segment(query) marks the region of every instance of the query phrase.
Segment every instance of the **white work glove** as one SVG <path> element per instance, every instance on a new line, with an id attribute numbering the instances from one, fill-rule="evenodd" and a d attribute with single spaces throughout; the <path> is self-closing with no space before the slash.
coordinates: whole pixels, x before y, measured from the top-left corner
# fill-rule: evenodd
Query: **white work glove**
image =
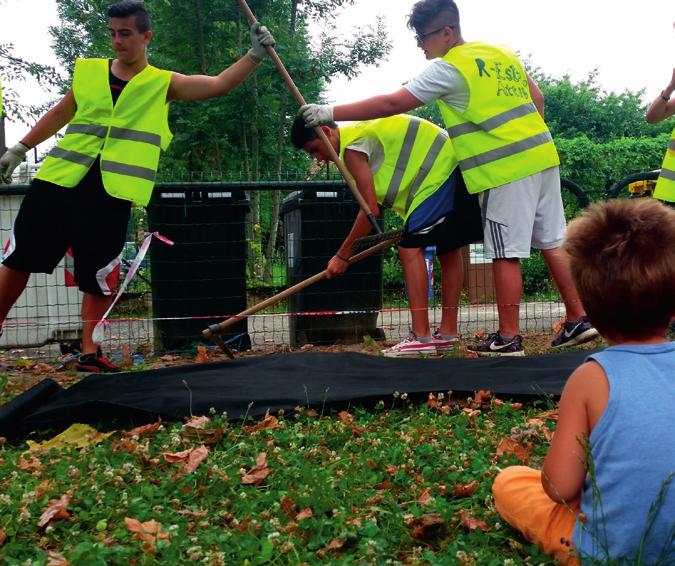
<path id="1" fill-rule="evenodd" d="M 12 174 L 16 167 L 24 160 L 26 153 L 31 149 L 20 142 L 7 150 L 0 158 L 0 182 L 8 184 L 11 184 L 12 180 Z"/>
<path id="2" fill-rule="evenodd" d="M 251 25 L 250 30 L 251 42 L 252 46 L 248 53 L 255 63 L 260 63 L 268 54 L 266 48 L 267 46 L 274 47 L 276 42 L 269 29 L 257 22 L 255 22 Z"/>
<path id="3" fill-rule="evenodd" d="M 334 122 L 333 115 L 333 107 L 329 105 L 307 104 L 300 107 L 299 114 L 305 122 L 307 127 L 316 127 Z"/>

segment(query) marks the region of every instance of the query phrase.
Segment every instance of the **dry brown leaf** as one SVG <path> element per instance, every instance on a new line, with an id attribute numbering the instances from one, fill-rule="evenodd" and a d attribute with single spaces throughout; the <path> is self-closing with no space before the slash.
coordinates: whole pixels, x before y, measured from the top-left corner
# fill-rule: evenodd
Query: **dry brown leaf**
<path id="1" fill-rule="evenodd" d="M 200 344 L 199 346 L 198 344 L 197 350 L 196 363 L 204 363 L 208 362 L 208 354 L 205 346 Z"/>
<path id="2" fill-rule="evenodd" d="M 354 419 L 354 416 L 352 415 L 347 411 L 340 411 L 338 415 L 340 421 L 345 422 L 349 424 L 353 423 Z"/>
<path id="3" fill-rule="evenodd" d="M 4 544 L 7 539 L 7 536 L 4 530 L 0 528 L 0 547 Z"/>
<path id="4" fill-rule="evenodd" d="M 420 503 L 424 503 L 431 497 L 430 493 L 430 489 L 428 487 L 424 489 L 420 495 L 417 500 Z"/>
<path id="5" fill-rule="evenodd" d="M 267 429 L 276 429 L 280 426 L 277 418 L 269 414 L 269 409 L 263 418 L 260 422 L 253 425 L 245 426 L 241 429 L 246 433 L 250 433 Z"/>
<path id="6" fill-rule="evenodd" d="M 496 458 L 499 459 L 505 454 L 514 456 L 518 460 L 527 465 L 529 462 L 530 452 L 530 448 L 520 444 L 511 438 L 506 437 L 500 440 L 496 453 Z"/>
<path id="7" fill-rule="evenodd" d="M 70 516 L 67 510 L 67 507 L 71 499 L 71 495 L 65 494 L 59 499 L 53 499 L 49 500 L 47 508 L 42 514 L 38 522 L 38 527 L 41 528 L 46 527 L 50 522 L 69 518 Z"/>
<path id="8" fill-rule="evenodd" d="M 130 349 L 129 344 L 122 344 L 122 353 L 120 365 L 123 368 L 129 368 L 133 366 L 133 360 L 130 354 Z"/>
<path id="9" fill-rule="evenodd" d="M 462 356 L 466 359 L 475 359 L 479 358 L 478 352 L 468 351 Z"/>
<path id="10" fill-rule="evenodd" d="M 164 355 L 159 358 L 161 361 L 170 362 L 176 361 L 180 359 L 180 356 L 167 354 L 168 355 Z"/>
<path id="11" fill-rule="evenodd" d="M 417 517 L 413 517 L 406 522 L 407 526 L 412 529 L 412 537 L 419 539 L 426 539 L 435 535 L 444 524 L 445 522 L 441 514 L 435 513 L 430 513 Z"/>
<path id="12" fill-rule="evenodd" d="M 161 423 L 161 416 L 157 422 L 137 427 L 130 430 L 122 433 L 124 437 L 140 436 L 146 434 L 150 434 L 155 432 L 158 430 Z"/>
<path id="13" fill-rule="evenodd" d="M 323 547 L 323 550 L 335 550 L 339 549 L 343 547 L 346 541 L 346 539 L 339 539 L 335 538 Z"/>
<path id="14" fill-rule="evenodd" d="M 184 426 L 180 433 L 183 439 L 188 440 L 193 440 L 205 445 L 209 445 L 217 443 L 222 438 L 224 431 L 222 427 L 207 429 L 203 429 L 195 428 L 184 425 Z"/>
<path id="15" fill-rule="evenodd" d="M 362 426 L 353 426 L 352 429 L 352 435 L 357 438 L 361 437 L 366 430 L 366 427 Z"/>
<path id="16" fill-rule="evenodd" d="M 311 508 L 307 507 L 308 508 L 303 509 L 296 515 L 295 520 L 297 521 L 301 521 L 301 520 L 313 517 L 313 512 Z"/>
<path id="17" fill-rule="evenodd" d="M 474 408 L 480 408 L 484 404 L 488 402 L 491 396 L 491 391 L 487 390 L 480 390 L 475 392 L 471 405 Z"/>
<path id="18" fill-rule="evenodd" d="M 474 481 L 467 484 L 453 484 L 452 489 L 453 496 L 458 497 L 467 497 L 473 495 L 479 485 L 479 481 Z"/>
<path id="19" fill-rule="evenodd" d="M 23 454 L 17 461 L 18 468 L 23 471 L 29 472 L 40 471 L 42 468 L 42 463 L 38 458 L 34 457 L 28 458 Z"/>
<path id="20" fill-rule="evenodd" d="M 169 534 L 162 530 L 162 524 L 154 520 L 143 522 L 133 518 L 125 517 L 124 521 L 128 531 L 134 533 L 132 537 L 142 541 L 142 546 L 145 551 L 150 554 L 155 554 L 156 550 L 155 543 L 161 540 L 169 540 Z"/>
<path id="21" fill-rule="evenodd" d="M 466 407 L 461 410 L 467 415 L 469 419 L 472 419 L 476 417 L 481 414 L 481 410 L 472 408 Z"/>
<path id="22" fill-rule="evenodd" d="M 460 524 L 471 531 L 475 531 L 476 529 L 480 529 L 484 532 L 489 532 L 490 528 L 485 522 L 474 517 L 470 513 L 470 512 L 464 509 L 460 509 L 457 513 L 460 519 Z"/>
<path id="23" fill-rule="evenodd" d="M 164 452 L 163 456 L 166 461 L 172 463 L 183 463 L 183 467 L 178 474 L 180 476 L 193 472 L 208 455 L 209 451 L 207 447 L 203 445 L 199 447 L 186 450 L 176 453 L 170 453 Z"/>
<path id="24" fill-rule="evenodd" d="M 204 518 L 208 515 L 208 511 L 204 510 L 197 511 L 193 511 L 189 509 L 181 509 L 176 511 L 177 514 L 194 518 Z"/>
<path id="25" fill-rule="evenodd" d="M 387 489 L 390 487 L 390 483 L 388 478 L 379 483 L 372 486 L 377 490 L 382 490 Z"/>
<path id="26" fill-rule="evenodd" d="M 60 553 L 53 551 L 48 551 L 48 556 L 49 562 L 48 560 L 47 566 L 72 566 L 70 562 L 64 557 Z"/>
<path id="27" fill-rule="evenodd" d="M 369 505 L 376 505 L 380 503 L 384 500 L 384 494 L 382 493 L 378 493 L 373 496 L 367 499 L 366 502 Z"/>
<path id="28" fill-rule="evenodd" d="M 209 417 L 205 416 L 192 416 L 184 425 L 184 427 L 190 427 L 196 429 L 204 429 L 210 421 Z"/>
<path id="29" fill-rule="evenodd" d="M 280 500 L 280 507 L 283 513 L 290 518 L 293 518 L 297 514 L 296 507 L 294 500 L 286 496 L 282 496 Z"/>
<path id="30" fill-rule="evenodd" d="M 32 368 L 32 373 L 37 376 L 55 372 L 56 371 L 54 367 L 48 364 L 44 363 L 36 363 Z"/>
<path id="31" fill-rule="evenodd" d="M 259 485 L 263 483 L 266 478 L 270 475 L 271 471 L 267 466 L 266 453 L 263 452 L 258 455 L 255 466 L 250 469 L 242 478 L 241 482 L 245 485 Z"/>
<path id="32" fill-rule="evenodd" d="M 430 409 L 437 410 L 441 407 L 441 403 L 433 393 L 429 393 L 428 398 L 428 406 Z"/>
<path id="33" fill-rule="evenodd" d="M 52 485 L 52 481 L 48 479 L 41 481 L 35 489 L 37 500 L 41 499 L 50 489 Z"/>

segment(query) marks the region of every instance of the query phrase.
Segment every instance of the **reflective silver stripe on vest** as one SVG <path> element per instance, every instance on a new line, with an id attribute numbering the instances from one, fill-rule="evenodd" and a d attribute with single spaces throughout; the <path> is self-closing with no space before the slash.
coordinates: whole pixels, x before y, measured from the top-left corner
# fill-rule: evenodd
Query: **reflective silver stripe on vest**
<path id="1" fill-rule="evenodd" d="M 520 153 L 552 141 L 551 133 L 547 131 L 522 140 L 485 152 L 479 154 L 459 161 L 459 165 L 462 171 L 464 171 L 490 163 L 494 161 Z"/>
<path id="2" fill-rule="evenodd" d="M 441 132 L 436 136 L 411 186 L 405 207 L 405 213 L 407 213 L 417 192 L 433 166 L 448 139 L 445 132 Z"/>
<path id="3" fill-rule="evenodd" d="M 48 154 L 51 157 L 66 160 L 87 167 L 91 166 L 95 160 L 95 158 L 78 152 L 66 150 L 55 146 Z"/>
<path id="4" fill-rule="evenodd" d="M 659 177 L 662 178 L 673 181 L 675 181 L 675 171 L 668 169 L 662 168 Z"/>
<path id="5" fill-rule="evenodd" d="M 386 195 L 382 203 L 385 208 L 391 208 L 397 195 L 406 169 L 413 149 L 414 144 L 420 125 L 420 118 L 411 117 L 397 161 L 392 178 L 387 189 Z"/>
<path id="6" fill-rule="evenodd" d="M 104 171 L 132 177 L 135 177 L 154 182 L 156 173 L 153 169 L 110 161 L 102 160 L 101 163 L 101 170 Z"/>
<path id="7" fill-rule="evenodd" d="M 672 151 L 675 151 L 675 139 L 671 139 L 669 142 L 668 149 Z"/>
<path id="8" fill-rule="evenodd" d="M 160 147 L 161 145 L 161 135 L 131 129 L 111 127 L 109 136 L 112 138 L 146 143 Z"/>
<path id="9" fill-rule="evenodd" d="M 468 122 L 456 125 L 447 129 L 448 134 L 454 139 L 462 135 L 479 131 L 490 131 L 515 119 L 537 112 L 537 108 L 531 101 L 522 105 L 501 113 L 478 124 Z"/>
<path id="10" fill-rule="evenodd" d="M 107 131 L 107 127 L 99 125 L 91 124 L 69 124 L 66 130 L 66 135 L 71 134 L 83 134 L 92 135 L 101 138 L 105 138 Z"/>

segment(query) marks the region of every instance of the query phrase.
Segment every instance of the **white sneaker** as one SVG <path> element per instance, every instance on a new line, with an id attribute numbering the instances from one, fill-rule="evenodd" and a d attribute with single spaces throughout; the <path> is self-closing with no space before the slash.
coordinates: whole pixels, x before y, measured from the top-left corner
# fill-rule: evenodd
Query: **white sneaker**
<path id="1" fill-rule="evenodd" d="M 457 335 L 451 335 L 441 334 L 440 330 L 436 329 L 432 335 L 432 340 L 434 344 L 439 355 L 445 352 L 454 351 L 458 346 L 461 338 Z"/>
<path id="2" fill-rule="evenodd" d="M 386 357 L 414 357 L 425 354 L 428 355 L 436 355 L 437 349 L 433 339 L 427 338 L 425 342 L 419 340 L 413 332 L 410 335 L 399 343 L 381 352 Z"/>

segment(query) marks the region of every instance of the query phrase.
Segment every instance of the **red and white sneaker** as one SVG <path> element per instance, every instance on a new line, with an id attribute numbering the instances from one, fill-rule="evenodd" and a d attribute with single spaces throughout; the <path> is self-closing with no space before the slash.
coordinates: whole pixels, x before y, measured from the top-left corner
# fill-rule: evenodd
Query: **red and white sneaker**
<path id="1" fill-rule="evenodd" d="M 436 355 L 437 351 L 436 346 L 432 338 L 428 338 L 420 340 L 413 332 L 409 336 L 397 344 L 381 352 L 386 357 L 415 357 L 421 355 Z"/>
<path id="2" fill-rule="evenodd" d="M 81 355 L 75 367 L 77 371 L 83 372 L 102 373 L 116 373 L 121 372 L 120 368 L 105 357 L 97 353 L 93 354 Z"/>
<path id="3" fill-rule="evenodd" d="M 441 355 L 446 352 L 454 351 L 458 346 L 461 338 L 457 335 L 452 335 L 442 334 L 438 329 L 433 332 L 432 336 L 432 340 L 436 348 L 438 354 Z"/>

